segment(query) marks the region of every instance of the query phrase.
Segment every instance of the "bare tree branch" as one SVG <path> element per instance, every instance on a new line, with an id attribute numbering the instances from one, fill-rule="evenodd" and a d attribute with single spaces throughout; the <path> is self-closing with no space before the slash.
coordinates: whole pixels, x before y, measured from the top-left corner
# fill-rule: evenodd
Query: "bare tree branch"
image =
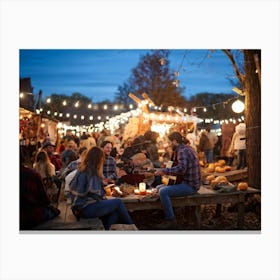
<path id="1" fill-rule="evenodd" d="M 230 60 L 232 64 L 236 75 L 242 86 L 242 92 L 244 92 L 244 85 L 245 79 L 244 75 L 241 74 L 239 70 L 235 60 L 230 50 L 222 49 L 223 52 L 227 55 Z M 243 95 L 245 94 L 241 94 L 239 95 Z"/>

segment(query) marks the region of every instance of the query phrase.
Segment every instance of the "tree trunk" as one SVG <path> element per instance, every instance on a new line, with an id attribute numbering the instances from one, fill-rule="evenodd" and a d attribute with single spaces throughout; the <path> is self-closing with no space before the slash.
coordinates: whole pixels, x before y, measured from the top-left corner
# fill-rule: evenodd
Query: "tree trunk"
<path id="1" fill-rule="evenodd" d="M 246 133 L 246 152 L 247 156 L 248 176 L 248 185 L 260 189 L 261 189 L 261 80 L 260 82 L 261 73 L 260 72 L 261 50 L 244 50 L 245 79 L 245 111 Z"/>

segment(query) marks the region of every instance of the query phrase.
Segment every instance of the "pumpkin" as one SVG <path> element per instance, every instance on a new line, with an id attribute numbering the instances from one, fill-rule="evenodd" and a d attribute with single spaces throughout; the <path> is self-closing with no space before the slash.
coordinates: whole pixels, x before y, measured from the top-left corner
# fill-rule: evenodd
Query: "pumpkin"
<path id="1" fill-rule="evenodd" d="M 218 166 L 215 168 L 215 172 L 221 173 L 225 172 L 225 168 L 223 167 Z"/>
<path id="2" fill-rule="evenodd" d="M 215 164 L 214 163 L 210 163 L 208 166 L 208 169 L 213 169 L 214 171 L 215 167 Z"/>
<path id="3" fill-rule="evenodd" d="M 215 179 L 215 176 L 213 175 L 208 175 L 206 178 L 206 180 L 211 182 L 211 181 Z"/>
<path id="4" fill-rule="evenodd" d="M 239 184 L 238 182 L 237 189 L 237 190 L 246 191 L 248 189 L 248 185 L 247 182 L 240 182 Z"/>
<path id="5" fill-rule="evenodd" d="M 227 178 L 224 176 L 217 176 L 215 179 L 216 182 L 228 182 Z"/>
<path id="6" fill-rule="evenodd" d="M 209 168 L 208 166 L 207 171 L 207 172 L 212 173 L 215 171 L 215 168 Z"/>
<path id="7" fill-rule="evenodd" d="M 218 159 L 218 164 L 219 162 L 220 166 L 224 166 L 226 163 L 226 161 L 222 159 L 220 159 L 219 161 Z"/>
<path id="8" fill-rule="evenodd" d="M 203 161 L 201 160 L 199 160 L 199 163 L 201 167 L 204 167 L 205 165 Z"/>
<path id="9" fill-rule="evenodd" d="M 228 181 L 226 177 L 224 176 L 218 176 L 213 180 L 212 180 L 210 184 L 212 189 L 214 189 L 217 184 L 220 183 L 228 183 Z"/>
<path id="10" fill-rule="evenodd" d="M 226 166 L 224 167 L 225 171 L 231 171 L 231 166 Z"/>

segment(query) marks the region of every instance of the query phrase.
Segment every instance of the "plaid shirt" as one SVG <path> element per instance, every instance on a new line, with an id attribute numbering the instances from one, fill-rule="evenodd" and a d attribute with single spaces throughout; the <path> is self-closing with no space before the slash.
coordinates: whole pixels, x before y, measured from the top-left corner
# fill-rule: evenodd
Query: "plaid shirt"
<path id="1" fill-rule="evenodd" d="M 103 173 L 104 177 L 112 180 L 116 180 L 117 178 L 116 163 L 115 159 L 111 156 L 106 155 L 105 161 L 103 167 Z"/>
<path id="2" fill-rule="evenodd" d="M 183 181 L 192 186 L 197 190 L 198 190 L 201 184 L 201 174 L 199 162 L 196 152 L 190 147 L 188 145 L 180 144 L 175 151 L 175 160 L 177 163 L 176 165 L 170 168 L 165 168 L 161 170 L 167 175 L 183 175 Z"/>

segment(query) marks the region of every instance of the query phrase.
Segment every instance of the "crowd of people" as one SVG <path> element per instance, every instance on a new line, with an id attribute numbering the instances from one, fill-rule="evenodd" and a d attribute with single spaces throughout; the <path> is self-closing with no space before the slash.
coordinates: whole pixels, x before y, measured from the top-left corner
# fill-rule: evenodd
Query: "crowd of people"
<path id="1" fill-rule="evenodd" d="M 134 224 L 122 200 L 118 198 L 107 200 L 104 188 L 110 184 L 119 185 L 123 183 L 137 184 L 146 178 L 140 171 L 155 171 L 152 179 L 146 180 L 148 187 L 157 189 L 165 213 L 166 221 L 162 224 L 158 225 L 158 229 L 179 229 L 180 227 L 176 221 L 171 202 L 171 197 L 189 195 L 197 192 L 201 184 L 201 177 L 199 160 L 202 154 L 206 163 L 214 162 L 214 150 L 219 138 L 211 131 L 210 125 L 204 130 L 200 130 L 184 135 L 176 131 L 171 132 L 166 138 L 160 139 L 158 133 L 150 130 L 141 135 L 123 140 L 120 135 L 111 135 L 105 131 L 97 135 L 84 133 L 79 137 L 69 131 L 54 145 L 47 138 L 33 156 L 33 162 L 27 167 L 22 157 L 20 172 L 21 177 L 20 186 L 20 221 L 21 229 L 31 228 L 35 225 L 59 215 L 59 209 L 53 205 L 58 202 L 61 191 L 71 204 L 72 210 L 77 219 L 99 217 L 102 221 L 105 229 L 109 230 L 112 224 L 118 223 L 127 224 Z M 236 152 L 238 161 L 237 168 L 244 168 L 246 164 L 246 152 L 244 128 L 244 124 L 239 131 L 233 136 L 229 151 L 229 163 L 232 164 L 233 156 Z M 176 175 L 176 181 L 172 183 L 162 184 L 162 176 Z M 46 184 L 48 178 L 52 178 L 51 182 L 57 187 L 57 193 Z M 30 196 L 36 185 L 38 189 L 33 200 Z M 34 218 L 34 213 L 38 213 L 40 207 L 40 218 Z M 237 140 L 243 144 L 236 144 Z M 238 136 L 241 130 L 242 137 Z M 33 177 L 35 182 L 30 183 Z M 171 162 L 171 166 L 166 164 Z"/>

